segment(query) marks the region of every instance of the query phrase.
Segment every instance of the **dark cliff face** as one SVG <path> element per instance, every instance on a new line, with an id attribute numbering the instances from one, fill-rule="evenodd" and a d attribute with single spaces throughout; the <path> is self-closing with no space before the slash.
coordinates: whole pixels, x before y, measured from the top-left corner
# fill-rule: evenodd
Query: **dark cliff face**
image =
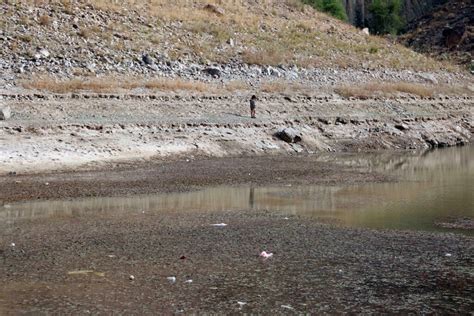
<path id="1" fill-rule="evenodd" d="M 447 2 L 447 0 L 402 0 L 402 16 L 405 21 L 409 23 L 429 13 L 438 6 Z M 368 20 L 370 19 L 369 8 L 373 0 L 343 0 L 350 23 L 358 27 L 364 27 L 368 25 Z"/>
<path id="2" fill-rule="evenodd" d="M 471 0 L 451 0 L 443 5 L 415 20 L 408 24 L 406 28 L 406 33 L 399 38 L 400 42 L 419 52 L 427 54 L 439 59 L 447 59 L 455 62 L 459 64 L 472 65 L 474 46 L 474 2 Z"/>

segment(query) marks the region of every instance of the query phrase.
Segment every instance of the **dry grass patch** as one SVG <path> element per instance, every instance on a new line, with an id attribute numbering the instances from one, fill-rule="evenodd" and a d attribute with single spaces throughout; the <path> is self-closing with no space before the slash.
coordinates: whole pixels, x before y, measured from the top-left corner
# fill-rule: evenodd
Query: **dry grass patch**
<path id="1" fill-rule="evenodd" d="M 307 94 L 311 93 L 311 87 L 301 84 L 299 84 L 282 80 L 273 81 L 262 83 L 260 86 L 260 91 L 267 93 L 302 93 Z"/>
<path id="2" fill-rule="evenodd" d="M 243 81 L 239 80 L 235 80 L 233 81 L 228 82 L 230 83 L 225 84 L 224 89 L 228 91 L 228 92 L 241 91 L 249 90 L 250 88 L 249 84 Z"/>
<path id="3" fill-rule="evenodd" d="M 250 51 L 248 50 L 243 52 L 242 57 L 244 62 L 250 65 L 267 65 L 276 66 L 286 64 L 290 56 L 288 52 L 285 52 L 281 50 L 273 49 L 268 50 Z"/>
<path id="4" fill-rule="evenodd" d="M 136 79 L 120 80 L 110 77 L 89 79 L 81 78 L 66 80 L 56 80 L 47 76 L 46 78 L 39 78 L 22 82 L 22 86 L 27 89 L 32 89 L 57 93 L 90 92 L 97 92 L 95 93 L 106 92 L 110 93 L 141 88 L 150 90 L 165 91 L 184 91 L 211 92 L 216 91 L 214 87 L 205 83 L 197 81 L 189 81 L 178 79 L 162 79 L 148 80 Z"/>
<path id="5" fill-rule="evenodd" d="M 208 92 L 214 89 L 211 89 L 210 85 L 197 81 L 187 81 L 179 79 L 161 79 L 157 80 L 148 81 L 143 83 L 143 87 L 152 90 L 175 91 L 185 90 L 187 91 Z"/>
<path id="6" fill-rule="evenodd" d="M 400 82 L 398 83 L 371 83 L 359 86 L 346 86 L 340 87 L 335 89 L 335 92 L 342 96 L 347 98 L 351 97 L 361 99 L 365 99 L 378 96 L 389 97 L 393 97 L 400 93 L 405 93 L 422 97 L 429 97 L 433 96 L 435 91 L 433 87 L 427 87 L 419 84 L 411 83 Z"/>

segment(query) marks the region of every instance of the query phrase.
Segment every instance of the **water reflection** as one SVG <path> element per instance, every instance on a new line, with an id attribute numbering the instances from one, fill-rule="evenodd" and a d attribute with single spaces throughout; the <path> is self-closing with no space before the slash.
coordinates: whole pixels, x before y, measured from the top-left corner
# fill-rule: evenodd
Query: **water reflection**
<path id="1" fill-rule="evenodd" d="M 93 198 L 70 201 L 51 201 L 19 203 L 0 210 L 0 222 L 12 224 L 16 219 L 54 217 L 60 216 L 119 215 L 129 213 L 156 212 L 211 212 L 227 210 L 272 210 L 287 214 L 298 214 L 336 222 L 351 226 L 379 228 L 434 230 L 442 230 L 433 224 L 438 220 L 449 216 L 458 217 L 474 217 L 473 183 L 474 179 L 474 146 L 433 151 L 421 154 L 413 153 L 409 154 L 391 153 L 360 155 L 346 155 L 336 156 L 337 163 L 365 170 L 381 171 L 399 176 L 407 180 L 395 183 L 379 183 L 345 186 L 333 186 L 233 187 L 218 187 L 194 192 L 127 197 L 101 198 Z"/>

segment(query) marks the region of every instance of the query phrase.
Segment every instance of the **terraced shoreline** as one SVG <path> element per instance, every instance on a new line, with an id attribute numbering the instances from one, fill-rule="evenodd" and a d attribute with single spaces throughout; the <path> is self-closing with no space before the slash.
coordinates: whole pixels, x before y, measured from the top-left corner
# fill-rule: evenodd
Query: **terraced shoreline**
<path id="1" fill-rule="evenodd" d="M 249 118 L 247 93 L 234 95 L 193 95 L 189 94 L 165 95 L 76 94 L 70 95 L 30 94 L 4 97 L 2 103 L 10 107 L 14 115 L 8 120 L 0 122 L 0 136 L 1 140 L 0 173 L 4 174 L 100 167 L 105 164 L 144 160 L 204 157 L 233 157 L 245 155 L 291 154 L 352 151 L 421 149 L 468 144 L 471 140 L 473 128 L 473 100 L 470 96 L 426 98 L 404 97 L 392 99 L 375 98 L 366 100 L 348 99 L 333 95 L 287 95 L 263 94 L 258 102 L 257 119 Z M 283 127 L 291 127 L 302 133 L 302 141 L 297 143 L 286 143 L 275 136 L 276 131 Z"/>

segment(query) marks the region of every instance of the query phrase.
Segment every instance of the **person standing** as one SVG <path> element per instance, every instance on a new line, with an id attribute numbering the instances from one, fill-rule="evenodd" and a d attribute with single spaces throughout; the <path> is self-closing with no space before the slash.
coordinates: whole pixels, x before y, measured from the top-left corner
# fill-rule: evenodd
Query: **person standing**
<path id="1" fill-rule="evenodd" d="M 256 102 L 257 98 L 256 95 L 252 95 L 251 99 L 250 100 L 250 106 L 251 118 L 256 118 Z"/>

